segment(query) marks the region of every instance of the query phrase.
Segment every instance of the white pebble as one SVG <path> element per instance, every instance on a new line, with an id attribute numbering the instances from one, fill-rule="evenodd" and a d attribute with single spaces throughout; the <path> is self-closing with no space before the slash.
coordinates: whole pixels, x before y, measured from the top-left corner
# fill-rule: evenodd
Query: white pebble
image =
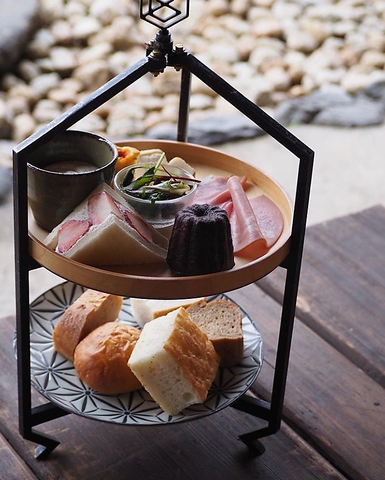
<path id="1" fill-rule="evenodd" d="M 35 91 L 40 98 L 44 97 L 48 92 L 52 88 L 56 87 L 60 80 L 60 76 L 56 73 L 49 73 L 47 74 L 43 74 L 38 76 L 31 80 L 30 85 L 34 92 Z"/>
<path id="2" fill-rule="evenodd" d="M 110 0 L 94 0 L 90 6 L 90 14 L 99 20 L 101 24 L 106 25 L 110 23 L 117 17 L 128 14 L 127 1 L 123 0 L 114 0 L 113 2 Z"/>
<path id="3" fill-rule="evenodd" d="M 33 117 L 37 123 L 46 123 L 50 122 L 60 115 L 62 111 L 59 104 L 52 100 L 47 99 L 43 99 L 38 102 L 35 107 L 33 111 Z"/>
<path id="4" fill-rule="evenodd" d="M 18 73 L 20 74 L 21 78 L 27 82 L 31 81 L 32 79 L 41 73 L 39 66 L 34 62 L 28 59 L 24 59 L 19 62 L 18 67 Z"/>
<path id="5" fill-rule="evenodd" d="M 32 40 L 27 47 L 27 55 L 34 59 L 43 58 L 49 55 L 50 50 L 55 43 L 55 39 L 51 32 L 47 29 L 43 29 L 37 31 L 35 36 Z"/>
<path id="6" fill-rule="evenodd" d="M 82 119 L 74 125 L 74 128 L 81 130 L 94 132 L 95 133 L 100 133 L 100 134 L 104 132 L 106 128 L 106 123 L 99 115 L 95 113 L 91 113 Z"/>
<path id="7" fill-rule="evenodd" d="M 60 73 L 70 73 L 77 66 L 76 53 L 77 53 L 75 49 L 64 47 L 58 46 L 51 49 L 50 56 L 53 70 Z"/>
<path id="8" fill-rule="evenodd" d="M 95 18 L 86 16 L 87 17 L 80 17 L 76 19 L 73 25 L 73 35 L 75 40 L 81 40 L 85 41 L 86 40 L 93 35 L 98 33 L 101 29 L 101 25 L 99 21 Z"/>
<path id="9" fill-rule="evenodd" d="M 112 75 L 109 69 L 108 62 L 104 60 L 96 60 L 79 66 L 73 71 L 73 76 L 82 83 L 83 87 L 87 90 L 94 90 L 104 85 L 107 81 L 111 79 Z"/>
<path id="10" fill-rule="evenodd" d="M 68 21 L 60 19 L 53 23 L 50 30 L 57 44 L 62 45 L 68 45 L 72 43 L 73 37 L 72 27 Z"/>
<path id="11" fill-rule="evenodd" d="M 13 124 L 13 135 L 12 133 L 13 138 L 17 143 L 22 141 L 34 133 L 36 129 L 36 123 L 34 119 L 31 115 L 27 113 L 23 113 L 14 117 Z"/>

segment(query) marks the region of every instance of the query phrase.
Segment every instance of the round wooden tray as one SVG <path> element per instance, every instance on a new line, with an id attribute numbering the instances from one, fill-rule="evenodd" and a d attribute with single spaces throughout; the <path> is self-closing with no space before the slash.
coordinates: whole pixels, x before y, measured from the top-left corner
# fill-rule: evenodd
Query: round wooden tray
<path id="1" fill-rule="evenodd" d="M 289 251 L 292 217 L 292 207 L 289 198 L 278 184 L 258 169 L 245 162 L 214 149 L 181 142 L 154 140 L 128 140 L 118 145 L 130 145 L 140 149 L 160 148 L 165 151 L 168 159 L 178 155 L 196 168 L 197 178 L 202 178 L 210 174 L 246 176 L 253 185 L 248 191 L 249 196 L 264 194 L 271 198 L 280 209 L 284 219 L 284 228 L 280 237 L 267 254 L 260 258 L 250 262 L 236 256 L 234 268 L 225 272 L 196 276 L 174 277 L 166 265 L 160 264 L 115 267 L 93 267 L 68 259 L 46 247 L 43 242 L 48 233 L 38 227 L 31 214 L 29 221 L 29 242 L 31 255 L 39 264 L 61 277 L 88 288 L 130 297 L 167 299 L 196 297 L 231 291 L 254 282 L 274 270 L 285 258 Z"/>

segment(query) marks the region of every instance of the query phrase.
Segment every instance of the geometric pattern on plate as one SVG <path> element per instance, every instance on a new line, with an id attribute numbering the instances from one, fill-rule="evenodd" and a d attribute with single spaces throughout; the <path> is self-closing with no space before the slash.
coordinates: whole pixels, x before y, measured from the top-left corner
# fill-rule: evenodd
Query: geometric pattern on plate
<path id="1" fill-rule="evenodd" d="M 242 361 L 233 368 L 220 368 L 204 403 L 190 406 L 175 416 L 167 415 L 149 395 L 144 389 L 121 395 L 106 395 L 98 393 L 83 383 L 78 377 L 72 363 L 56 352 L 53 347 L 52 334 L 54 328 L 66 309 L 70 305 L 84 292 L 85 288 L 70 282 L 64 282 L 47 291 L 31 303 L 30 313 L 31 373 L 31 382 L 33 387 L 46 398 L 67 411 L 96 420 L 125 425 L 148 425 L 176 423 L 203 417 L 217 412 L 231 404 L 250 388 L 261 370 L 263 357 L 261 336 L 253 322 L 242 309 L 242 324 L 244 336 L 244 356 Z M 138 327 L 132 316 L 130 299 L 125 297 L 118 321 Z M 223 298 L 228 299 L 227 295 L 221 294 L 207 299 Z"/>

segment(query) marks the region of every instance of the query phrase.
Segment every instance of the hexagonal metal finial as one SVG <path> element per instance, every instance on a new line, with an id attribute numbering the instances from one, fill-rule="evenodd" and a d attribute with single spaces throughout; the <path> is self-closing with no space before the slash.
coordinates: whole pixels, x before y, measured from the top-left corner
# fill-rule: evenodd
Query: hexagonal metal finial
<path id="1" fill-rule="evenodd" d="M 161 29 L 167 29 L 183 20 L 189 16 L 190 0 L 140 0 L 140 18 L 156 26 Z"/>

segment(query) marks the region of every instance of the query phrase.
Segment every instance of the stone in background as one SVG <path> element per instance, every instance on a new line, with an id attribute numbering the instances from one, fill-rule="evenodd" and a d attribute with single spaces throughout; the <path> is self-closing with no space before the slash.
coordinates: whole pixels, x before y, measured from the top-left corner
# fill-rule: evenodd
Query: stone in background
<path id="1" fill-rule="evenodd" d="M 192 0 L 189 18 L 170 29 L 174 42 L 184 44 L 187 49 L 252 101 L 270 113 L 284 125 L 308 123 L 349 127 L 381 124 L 384 119 L 385 75 L 385 2 L 381 0 L 371 2 L 356 0 L 300 0 Z M 111 78 L 133 64 L 145 55 L 145 43 L 155 36 L 157 28 L 139 19 L 138 2 L 122 0 L 24 0 L 17 2 L 2 0 L 0 8 L 0 64 L 3 74 L 0 78 L 0 140 L 15 145 L 77 103 Z M 175 138 L 180 76 L 172 67 L 156 78 L 148 74 L 79 122 L 77 128 L 104 134 L 114 140 L 133 137 Z M 207 145 L 254 137 L 264 133 L 258 128 L 193 76 L 190 104 L 189 141 Z M 0 165 L 10 165 L 10 158 L 0 147 Z"/>

